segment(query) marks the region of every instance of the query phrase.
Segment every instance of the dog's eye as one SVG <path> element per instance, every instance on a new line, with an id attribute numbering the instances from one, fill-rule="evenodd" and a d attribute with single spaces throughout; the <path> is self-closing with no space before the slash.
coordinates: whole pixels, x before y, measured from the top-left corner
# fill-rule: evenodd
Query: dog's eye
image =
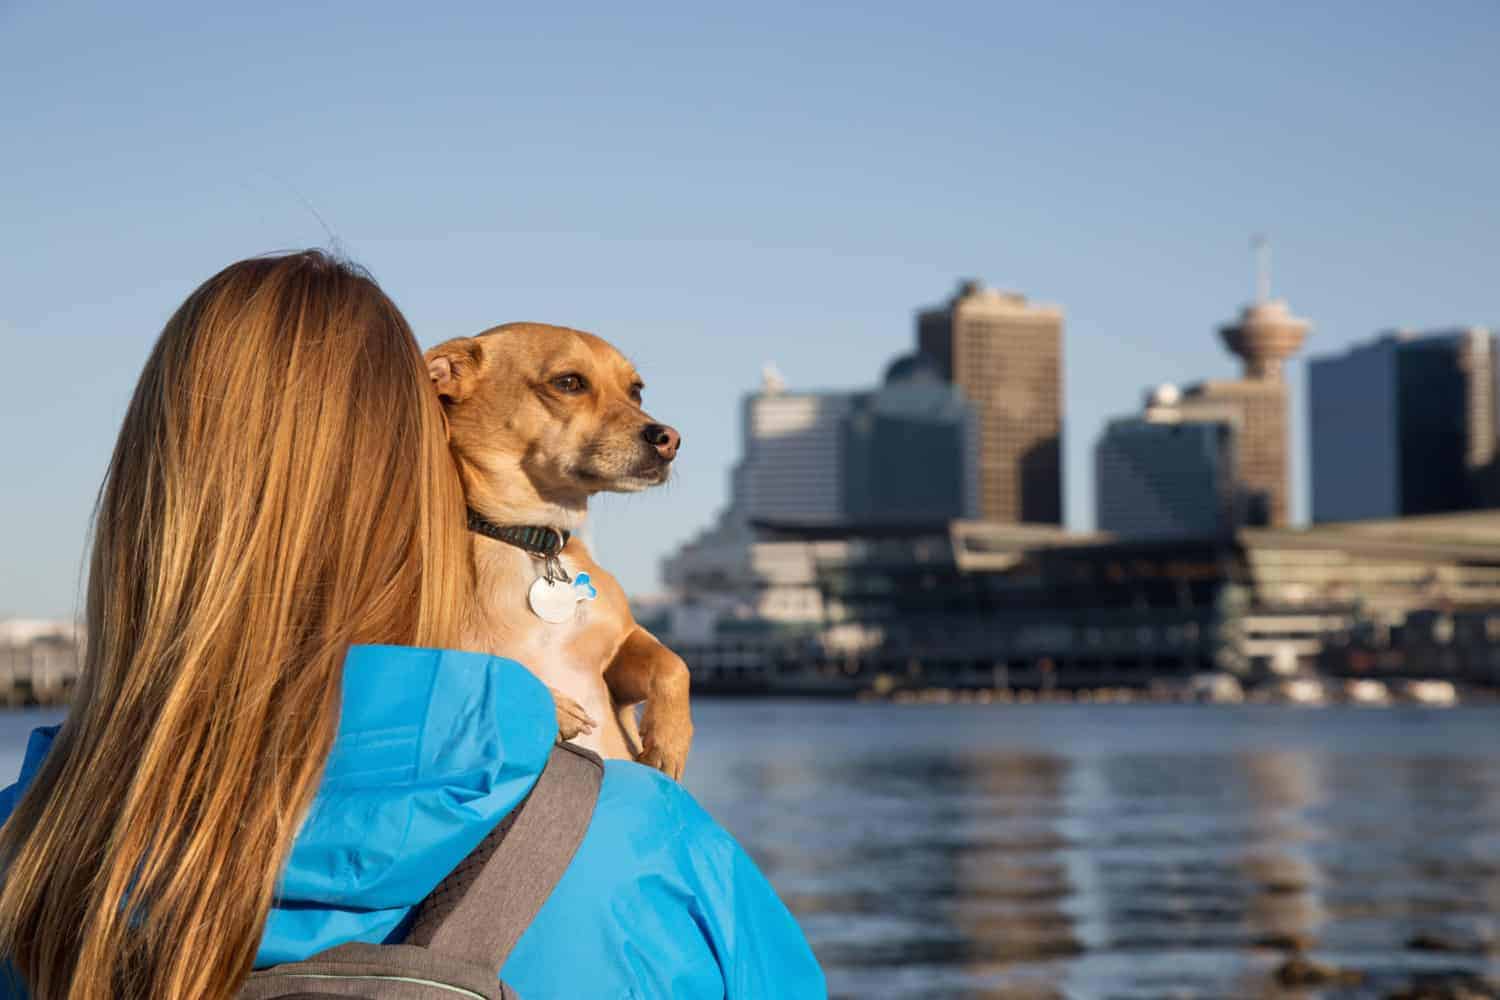
<path id="1" fill-rule="evenodd" d="M 644 386 L 640 384 L 635 384 L 630 387 L 629 394 L 632 401 L 638 404 L 642 401 L 642 394 Z"/>
<path id="2" fill-rule="evenodd" d="M 553 379 L 551 385 L 561 393 L 574 394 L 587 390 L 587 381 L 579 374 L 566 374 Z"/>

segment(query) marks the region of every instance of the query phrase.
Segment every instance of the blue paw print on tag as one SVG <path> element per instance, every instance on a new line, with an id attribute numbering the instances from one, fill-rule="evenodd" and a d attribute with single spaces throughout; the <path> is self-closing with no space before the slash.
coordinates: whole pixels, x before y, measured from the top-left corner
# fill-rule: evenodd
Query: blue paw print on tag
<path id="1" fill-rule="evenodd" d="M 591 584 L 589 573 L 580 573 L 574 578 L 573 587 L 576 600 L 593 600 L 597 598 L 599 591 Z"/>

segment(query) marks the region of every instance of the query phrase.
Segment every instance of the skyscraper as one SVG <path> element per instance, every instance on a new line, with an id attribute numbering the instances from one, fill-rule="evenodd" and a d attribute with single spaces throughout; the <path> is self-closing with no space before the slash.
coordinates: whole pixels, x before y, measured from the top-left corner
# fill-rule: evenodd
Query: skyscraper
<path id="1" fill-rule="evenodd" d="M 1023 295 L 986 289 L 977 282 L 967 281 L 947 304 L 917 314 L 918 346 L 977 410 L 979 431 L 979 514 L 991 521 L 1062 523 L 1061 431 L 1062 427 L 1062 310 L 1055 306 L 1029 304 Z"/>
<path id="2" fill-rule="evenodd" d="M 1392 332 L 1340 354 L 1313 359 L 1308 366 L 1313 521 L 1323 522 L 1447 512 L 1487 506 L 1496 502 L 1488 483 L 1496 453 L 1496 359 L 1493 333 L 1481 328 L 1426 333 Z"/>

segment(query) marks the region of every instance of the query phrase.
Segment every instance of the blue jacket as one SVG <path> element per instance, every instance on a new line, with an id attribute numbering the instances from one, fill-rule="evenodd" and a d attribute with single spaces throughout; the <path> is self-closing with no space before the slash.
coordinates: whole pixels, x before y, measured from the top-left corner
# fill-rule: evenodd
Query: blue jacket
<path id="1" fill-rule="evenodd" d="M 514 661 L 470 653 L 402 647 L 353 647 L 345 663 L 341 722 L 320 789 L 294 847 L 257 956 L 257 967 L 306 957 L 349 940 L 385 942 L 416 903 L 526 795 L 545 761 L 556 736 L 555 709 L 544 686 Z M 680 787 L 651 768 L 610 760 L 590 827 L 570 867 L 502 969 L 503 978 L 529 1000 L 576 998 L 799 1000 L 827 996 L 823 976 L 798 926 L 749 857 Z M 56 730 L 50 727 L 33 732 L 18 782 L 0 793 L 0 821 L 36 773 Z"/>

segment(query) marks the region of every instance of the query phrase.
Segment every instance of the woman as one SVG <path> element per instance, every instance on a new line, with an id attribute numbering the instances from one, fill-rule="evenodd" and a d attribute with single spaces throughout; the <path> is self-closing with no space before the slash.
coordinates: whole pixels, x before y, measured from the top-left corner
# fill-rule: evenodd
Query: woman
<path id="1" fill-rule="evenodd" d="M 300 958 L 346 940 L 398 940 L 406 914 L 531 788 L 556 732 L 548 693 L 514 662 L 444 650 L 459 634 L 469 572 L 461 495 L 419 350 L 401 314 L 367 276 L 316 251 L 234 264 L 197 289 L 164 327 L 130 403 L 99 501 L 87 596 L 88 643 L 82 680 L 65 725 L 34 734 L 18 785 L 0 797 L 0 948 L 34 1000 L 227 999 L 252 966 Z M 502 972 L 525 997 L 821 997 L 823 981 L 798 929 L 748 858 L 678 787 L 637 765 L 611 762 L 585 844 Z"/>

